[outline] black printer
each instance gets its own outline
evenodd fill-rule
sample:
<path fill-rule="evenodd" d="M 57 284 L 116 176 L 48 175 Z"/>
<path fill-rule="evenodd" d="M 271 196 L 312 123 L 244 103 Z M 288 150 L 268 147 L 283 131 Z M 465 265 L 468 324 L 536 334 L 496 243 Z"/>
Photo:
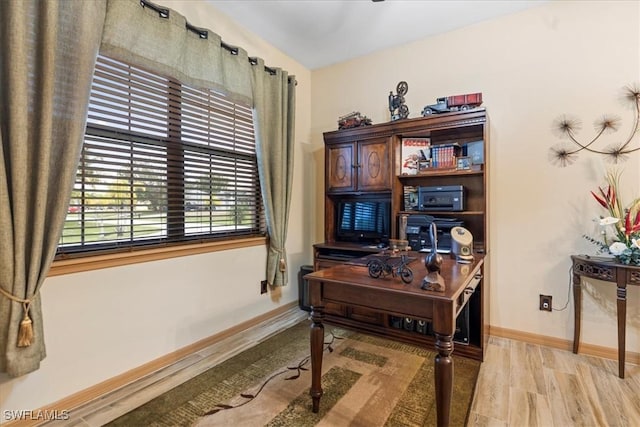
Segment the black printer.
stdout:
<path fill-rule="evenodd" d="M 440 186 L 424 187 L 422 186 L 418 188 L 418 210 L 423 211 L 463 211 L 465 206 L 464 193 L 464 187 L 461 185 L 451 185 L 447 186 Z"/>
<path fill-rule="evenodd" d="M 435 222 L 437 231 L 438 252 L 443 253 L 450 253 L 451 249 L 451 228 L 458 226 L 463 227 L 463 222 L 454 218 L 441 218 L 428 215 L 412 214 L 407 216 L 406 234 L 408 243 L 412 250 L 419 251 L 429 251 L 431 248 L 431 241 L 429 229 L 432 222 Z"/>

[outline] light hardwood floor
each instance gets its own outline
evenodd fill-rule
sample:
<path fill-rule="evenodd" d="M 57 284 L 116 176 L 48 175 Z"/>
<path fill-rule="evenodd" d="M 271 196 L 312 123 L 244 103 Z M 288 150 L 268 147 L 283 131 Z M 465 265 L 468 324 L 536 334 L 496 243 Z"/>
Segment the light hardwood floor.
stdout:
<path fill-rule="evenodd" d="M 490 337 L 485 359 L 480 371 L 469 419 L 468 426 L 530 426 L 534 427 L 597 426 L 640 426 L 640 366 L 630 364 L 626 365 L 625 379 L 619 379 L 617 361 L 599 358 L 504 338 Z"/>
<path fill-rule="evenodd" d="M 619 379 L 617 362 L 504 338 L 491 337 L 484 362 L 481 367 L 469 419 L 469 426 L 557 427 L 578 426 L 640 426 L 640 366 L 627 364 L 625 379 Z M 126 387 L 71 411 L 70 421 L 42 424 L 49 426 L 100 426 L 195 376 L 214 364 L 219 363 L 275 333 L 307 317 L 307 313 L 296 309 L 201 351 Z"/>

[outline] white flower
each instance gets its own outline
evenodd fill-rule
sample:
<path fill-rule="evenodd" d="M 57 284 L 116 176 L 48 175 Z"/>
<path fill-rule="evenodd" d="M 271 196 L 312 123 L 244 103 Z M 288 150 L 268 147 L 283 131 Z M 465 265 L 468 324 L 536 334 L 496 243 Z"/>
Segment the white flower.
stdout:
<path fill-rule="evenodd" d="M 636 248 L 640 249 L 640 239 L 634 239 L 636 238 L 632 239 L 631 238 L 632 242 L 631 246 Z"/>
<path fill-rule="evenodd" d="M 621 220 L 618 218 L 613 217 L 609 216 L 609 217 L 600 218 L 599 223 L 601 226 L 605 226 L 615 224 Z"/>
<path fill-rule="evenodd" d="M 627 247 L 624 243 L 620 242 L 615 242 L 609 246 L 609 251 L 612 255 L 617 256 L 621 255 L 627 248 Z"/>

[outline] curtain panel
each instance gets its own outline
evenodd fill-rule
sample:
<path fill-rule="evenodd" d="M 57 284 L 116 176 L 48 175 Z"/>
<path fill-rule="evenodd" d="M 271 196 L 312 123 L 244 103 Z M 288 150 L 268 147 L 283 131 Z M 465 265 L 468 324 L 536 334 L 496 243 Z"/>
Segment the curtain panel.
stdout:
<path fill-rule="evenodd" d="M 247 52 L 240 48 L 225 48 L 219 35 L 207 29 L 194 27 L 188 24 L 187 20 L 174 10 L 157 6 L 137 0 L 108 0 L 107 13 L 100 52 L 112 58 L 169 76 L 191 86 L 219 90 L 235 101 L 251 105 L 252 100 L 251 71 Z"/>
<path fill-rule="evenodd" d="M 105 1 L 96 0 L 75 2 L 63 0 L 2 0 L 0 4 L 0 157 L 0 298 L 0 371 L 15 377 L 36 370 L 46 355 L 41 307 L 40 289 L 54 257 L 65 219 L 76 172 L 85 126 L 91 80 L 100 42 L 106 7 Z"/>
<path fill-rule="evenodd" d="M 253 72 L 254 123 L 259 174 L 269 240 L 266 271 L 267 282 L 273 286 L 285 286 L 288 281 L 287 257 L 285 248 L 292 191 L 295 123 L 295 77 L 289 77 L 287 72 L 277 68 L 266 71 L 262 59 L 256 59 Z"/>

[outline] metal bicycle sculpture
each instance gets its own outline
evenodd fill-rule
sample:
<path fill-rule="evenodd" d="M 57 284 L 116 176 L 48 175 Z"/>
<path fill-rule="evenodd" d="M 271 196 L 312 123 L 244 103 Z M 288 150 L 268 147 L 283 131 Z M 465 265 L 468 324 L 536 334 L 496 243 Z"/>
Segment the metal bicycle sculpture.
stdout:
<path fill-rule="evenodd" d="M 369 275 L 374 278 L 385 277 L 389 275 L 393 277 L 399 276 L 405 284 L 411 283 L 413 279 L 413 272 L 408 266 L 409 262 L 411 261 L 407 255 L 401 255 L 400 257 L 389 255 L 383 255 L 379 258 L 374 258 L 367 263 Z"/>
<path fill-rule="evenodd" d="M 409 115 L 409 111 L 408 107 L 405 103 L 404 94 L 405 96 L 408 90 L 408 85 L 404 80 L 398 83 L 396 90 L 397 90 L 397 95 L 393 95 L 393 92 L 390 92 L 389 97 L 389 110 L 391 114 L 391 120 L 393 121 L 402 119 L 406 119 Z"/>

